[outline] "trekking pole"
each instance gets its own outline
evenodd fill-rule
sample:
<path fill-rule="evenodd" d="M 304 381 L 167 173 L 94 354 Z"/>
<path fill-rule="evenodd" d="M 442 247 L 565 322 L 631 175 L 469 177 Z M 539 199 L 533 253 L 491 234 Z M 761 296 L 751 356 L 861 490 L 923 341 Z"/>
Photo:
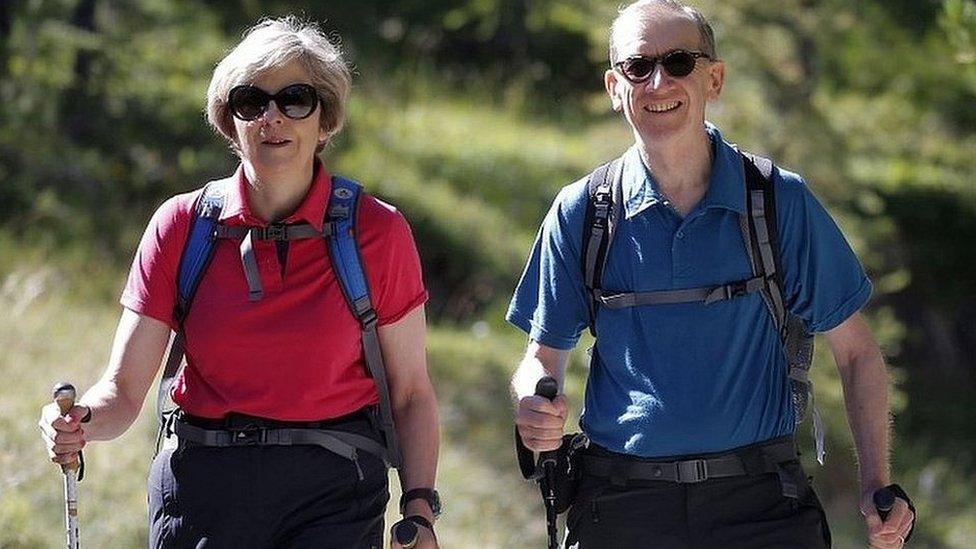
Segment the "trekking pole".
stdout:
<path fill-rule="evenodd" d="M 546 511 L 548 542 L 548 549 L 558 549 L 559 545 L 556 520 L 557 516 L 555 505 L 555 478 L 558 452 L 554 451 L 540 452 L 538 467 L 542 469 L 543 474 L 540 480 L 544 497 L 544 504 Z M 558 391 L 558 385 L 555 379 L 546 375 L 537 382 L 535 394 L 546 398 L 551 401 L 555 399 Z"/>
<path fill-rule="evenodd" d="M 872 499 L 880 517 L 883 522 L 886 520 L 895 502 L 895 494 L 888 488 L 881 488 L 874 492 Z"/>
<path fill-rule="evenodd" d="M 67 531 L 67 549 L 79 549 L 79 534 L 77 500 L 77 476 L 80 463 L 78 459 L 70 463 L 60 465 L 64 476 L 65 520 Z M 76 394 L 75 388 L 71 384 L 63 382 L 54 386 L 53 393 L 53 399 L 58 405 L 62 416 L 65 417 L 74 405 Z"/>

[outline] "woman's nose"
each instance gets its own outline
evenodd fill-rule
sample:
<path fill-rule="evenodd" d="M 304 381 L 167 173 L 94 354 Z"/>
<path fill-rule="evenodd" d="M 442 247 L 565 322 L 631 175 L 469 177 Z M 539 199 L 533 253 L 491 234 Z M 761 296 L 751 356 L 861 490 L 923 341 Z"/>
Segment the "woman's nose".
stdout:
<path fill-rule="evenodd" d="M 263 120 L 269 123 L 282 123 L 285 117 L 283 113 L 279 109 L 275 100 L 270 100 L 262 116 Z"/>

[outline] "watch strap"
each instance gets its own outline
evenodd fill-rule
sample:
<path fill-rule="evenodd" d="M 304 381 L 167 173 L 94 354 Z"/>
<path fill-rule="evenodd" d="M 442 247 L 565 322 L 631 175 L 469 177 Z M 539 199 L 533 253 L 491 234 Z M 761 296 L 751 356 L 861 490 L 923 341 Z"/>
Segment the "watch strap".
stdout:
<path fill-rule="evenodd" d="M 439 503 L 440 499 L 437 491 L 431 488 L 414 488 L 407 491 L 401 496 L 399 506 L 402 514 L 404 513 L 407 503 L 415 499 L 423 499 L 428 502 L 435 517 L 439 516 L 440 507 Z"/>

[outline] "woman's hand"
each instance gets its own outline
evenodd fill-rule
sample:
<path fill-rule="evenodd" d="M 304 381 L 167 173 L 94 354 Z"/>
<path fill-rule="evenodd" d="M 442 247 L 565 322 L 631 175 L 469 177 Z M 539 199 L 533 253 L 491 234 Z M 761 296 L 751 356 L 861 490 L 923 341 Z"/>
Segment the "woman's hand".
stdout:
<path fill-rule="evenodd" d="M 71 408 L 66 415 L 62 417 L 58 404 L 53 402 L 42 407 L 40 419 L 38 423 L 50 458 L 55 463 L 65 465 L 78 460 L 78 454 L 86 445 L 85 433 L 80 421 L 90 412 L 87 406 L 76 405 Z"/>

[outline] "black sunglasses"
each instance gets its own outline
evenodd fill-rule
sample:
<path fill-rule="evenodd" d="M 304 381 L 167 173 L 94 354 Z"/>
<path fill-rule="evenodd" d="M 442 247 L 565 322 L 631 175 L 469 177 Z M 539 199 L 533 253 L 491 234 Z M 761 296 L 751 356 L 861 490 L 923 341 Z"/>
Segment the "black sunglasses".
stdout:
<path fill-rule="evenodd" d="M 640 55 L 631 56 L 612 65 L 631 83 L 640 83 L 649 79 L 659 62 L 666 73 L 671 76 L 680 78 L 689 75 L 694 69 L 698 58 L 712 59 L 709 55 L 703 52 L 674 49 L 658 57 L 648 57 Z"/>
<path fill-rule="evenodd" d="M 236 118 L 246 121 L 252 121 L 263 115 L 267 110 L 269 103 L 273 100 L 280 112 L 290 119 L 298 120 L 306 118 L 314 112 L 320 100 L 314 87 L 308 84 L 300 83 L 287 86 L 272 95 L 252 85 L 238 85 L 229 92 L 228 103 L 231 112 Z"/>

